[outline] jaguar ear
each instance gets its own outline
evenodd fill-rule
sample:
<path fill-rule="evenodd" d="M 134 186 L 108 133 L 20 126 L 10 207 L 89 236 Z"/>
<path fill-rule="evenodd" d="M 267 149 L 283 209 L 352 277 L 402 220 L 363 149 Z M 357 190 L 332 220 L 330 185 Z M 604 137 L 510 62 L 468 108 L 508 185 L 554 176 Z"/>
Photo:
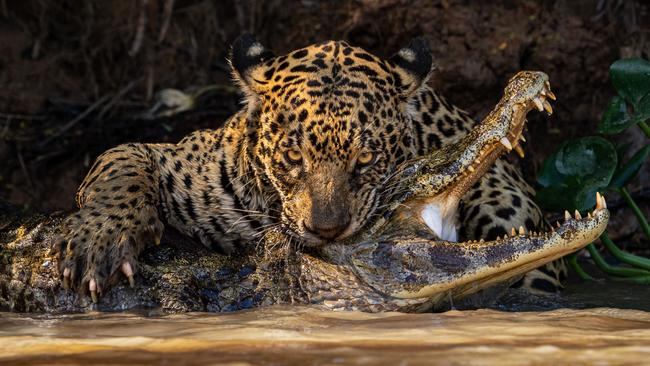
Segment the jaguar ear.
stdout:
<path fill-rule="evenodd" d="M 402 49 L 396 54 L 389 59 L 395 65 L 394 70 L 394 74 L 396 77 L 396 84 L 401 93 L 404 97 L 409 97 L 415 93 L 428 79 L 434 67 L 432 57 L 428 43 L 424 38 L 420 37 L 411 40 L 408 46 Z"/>
<path fill-rule="evenodd" d="M 233 76 L 243 90 L 245 94 L 250 95 L 260 93 L 268 83 L 264 79 L 259 77 L 261 70 L 265 68 L 265 63 L 275 57 L 272 51 L 267 49 L 250 34 L 243 34 L 236 39 L 232 45 L 229 59 L 232 70 Z"/>

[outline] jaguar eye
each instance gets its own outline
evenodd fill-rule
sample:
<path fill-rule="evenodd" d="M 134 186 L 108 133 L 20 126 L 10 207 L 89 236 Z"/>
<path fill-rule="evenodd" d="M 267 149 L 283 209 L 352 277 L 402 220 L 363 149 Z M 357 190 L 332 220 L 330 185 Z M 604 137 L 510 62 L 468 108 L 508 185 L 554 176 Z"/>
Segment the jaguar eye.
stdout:
<path fill-rule="evenodd" d="M 376 153 L 368 151 L 363 151 L 365 152 L 360 153 L 357 158 L 357 166 L 360 167 L 364 167 L 373 164 L 376 158 Z"/>
<path fill-rule="evenodd" d="M 286 151 L 285 150 L 284 157 L 285 159 L 288 163 L 296 165 L 301 163 L 302 161 L 302 155 L 300 151 L 296 149 L 291 149 Z"/>

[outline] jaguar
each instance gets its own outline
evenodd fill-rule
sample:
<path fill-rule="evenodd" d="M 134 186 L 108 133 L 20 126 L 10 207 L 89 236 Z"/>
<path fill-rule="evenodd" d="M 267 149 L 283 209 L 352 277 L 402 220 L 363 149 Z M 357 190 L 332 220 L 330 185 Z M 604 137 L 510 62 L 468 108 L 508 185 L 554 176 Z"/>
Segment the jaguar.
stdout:
<path fill-rule="evenodd" d="M 416 38 L 389 59 L 383 59 L 343 41 L 326 41 L 277 57 L 250 35 L 240 36 L 232 45 L 230 60 L 233 77 L 244 96 L 242 108 L 220 128 L 196 131 L 176 144 L 125 143 L 98 156 L 75 196 L 79 209 L 64 222 L 58 243 L 59 269 L 64 286 L 90 294 L 93 300 L 125 276 L 133 287 L 138 269 L 138 257 L 145 248 L 159 244 L 166 224 L 220 253 L 235 255 L 253 247 L 270 231 L 280 229 L 302 247 L 323 248 L 353 237 L 382 214 L 386 199 L 397 187 L 390 183 L 401 163 L 437 151 L 465 137 L 476 123 L 464 110 L 456 107 L 426 84 L 435 66 L 430 50 L 424 38 Z M 427 213 L 426 222 L 439 238 L 446 241 L 491 240 L 510 234 L 513 227 L 533 231 L 546 227 L 540 210 L 533 200 L 534 190 L 525 182 L 516 166 L 504 159 L 498 159 L 484 171 L 481 179 L 468 189 L 455 207 L 437 206 Z M 557 291 L 567 271 L 560 261 L 530 272 L 517 284 L 535 292 Z M 506 148 L 521 152 L 519 140 L 502 142 Z"/>

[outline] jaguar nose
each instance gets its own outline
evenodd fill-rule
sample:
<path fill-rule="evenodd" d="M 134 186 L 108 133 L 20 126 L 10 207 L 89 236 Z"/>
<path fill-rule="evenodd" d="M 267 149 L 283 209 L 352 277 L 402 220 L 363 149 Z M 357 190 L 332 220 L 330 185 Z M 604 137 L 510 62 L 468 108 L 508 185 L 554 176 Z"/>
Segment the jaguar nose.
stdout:
<path fill-rule="evenodd" d="M 352 219 L 348 216 L 346 219 L 340 220 L 328 220 L 324 222 L 317 222 L 309 223 L 305 222 L 304 224 L 306 231 L 323 239 L 330 240 L 334 239 L 341 235 L 348 227 Z"/>

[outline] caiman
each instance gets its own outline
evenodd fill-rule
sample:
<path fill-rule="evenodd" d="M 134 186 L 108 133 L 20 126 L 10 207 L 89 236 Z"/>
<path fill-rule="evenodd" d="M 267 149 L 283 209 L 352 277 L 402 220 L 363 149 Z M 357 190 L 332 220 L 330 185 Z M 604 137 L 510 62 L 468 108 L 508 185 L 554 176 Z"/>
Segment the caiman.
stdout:
<path fill-rule="evenodd" d="M 546 73 L 522 71 L 510 80 L 501 99 L 491 113 L 463 138 L 424 157 L 404 162 L 389 181 L 396 189 L 375 220 L 354 236 L 327 246 L 311 248 L 293 244 L 289 236 L 279 230 L 269 230 L 254 251 L 226 257 L 199 246 L 188 244 L 181 235 L 167 231 L 160 248 L 144 253 L 136 281 L 115 286 L 106 292 L 96 305 L 86 296 L 63 290 L 52 242 L 62 218 L 57 216 L 22 218 L 6 214 L 0 222 L 0 310 L 28 312 L 65 312 L 95 309 L 107 311 L 154 307 L 167 311 L 228 311 L 277 304 L 311 304 L 333 309 L 346 309 L 366 311 L 423 311 L 443 309 L 451 302 L 459 302 L 480 292 L 491 293 L 490 300 L 525 272 L 575 251 L 595 240 L 605 230 L 609 217 L 604 197 L 597 193 L 595 210 L 583 217 L 565 212 L 565 221 L 545 232 L 528 232 L 522 227 L 492 241 L 455 242 L 439 239 L 447 224 L 442 218 L 453 216 L 463 195 L 501 155 L 517 147 L 530 110 L 553 112 L 548 99 L 554 99 Z"/>

